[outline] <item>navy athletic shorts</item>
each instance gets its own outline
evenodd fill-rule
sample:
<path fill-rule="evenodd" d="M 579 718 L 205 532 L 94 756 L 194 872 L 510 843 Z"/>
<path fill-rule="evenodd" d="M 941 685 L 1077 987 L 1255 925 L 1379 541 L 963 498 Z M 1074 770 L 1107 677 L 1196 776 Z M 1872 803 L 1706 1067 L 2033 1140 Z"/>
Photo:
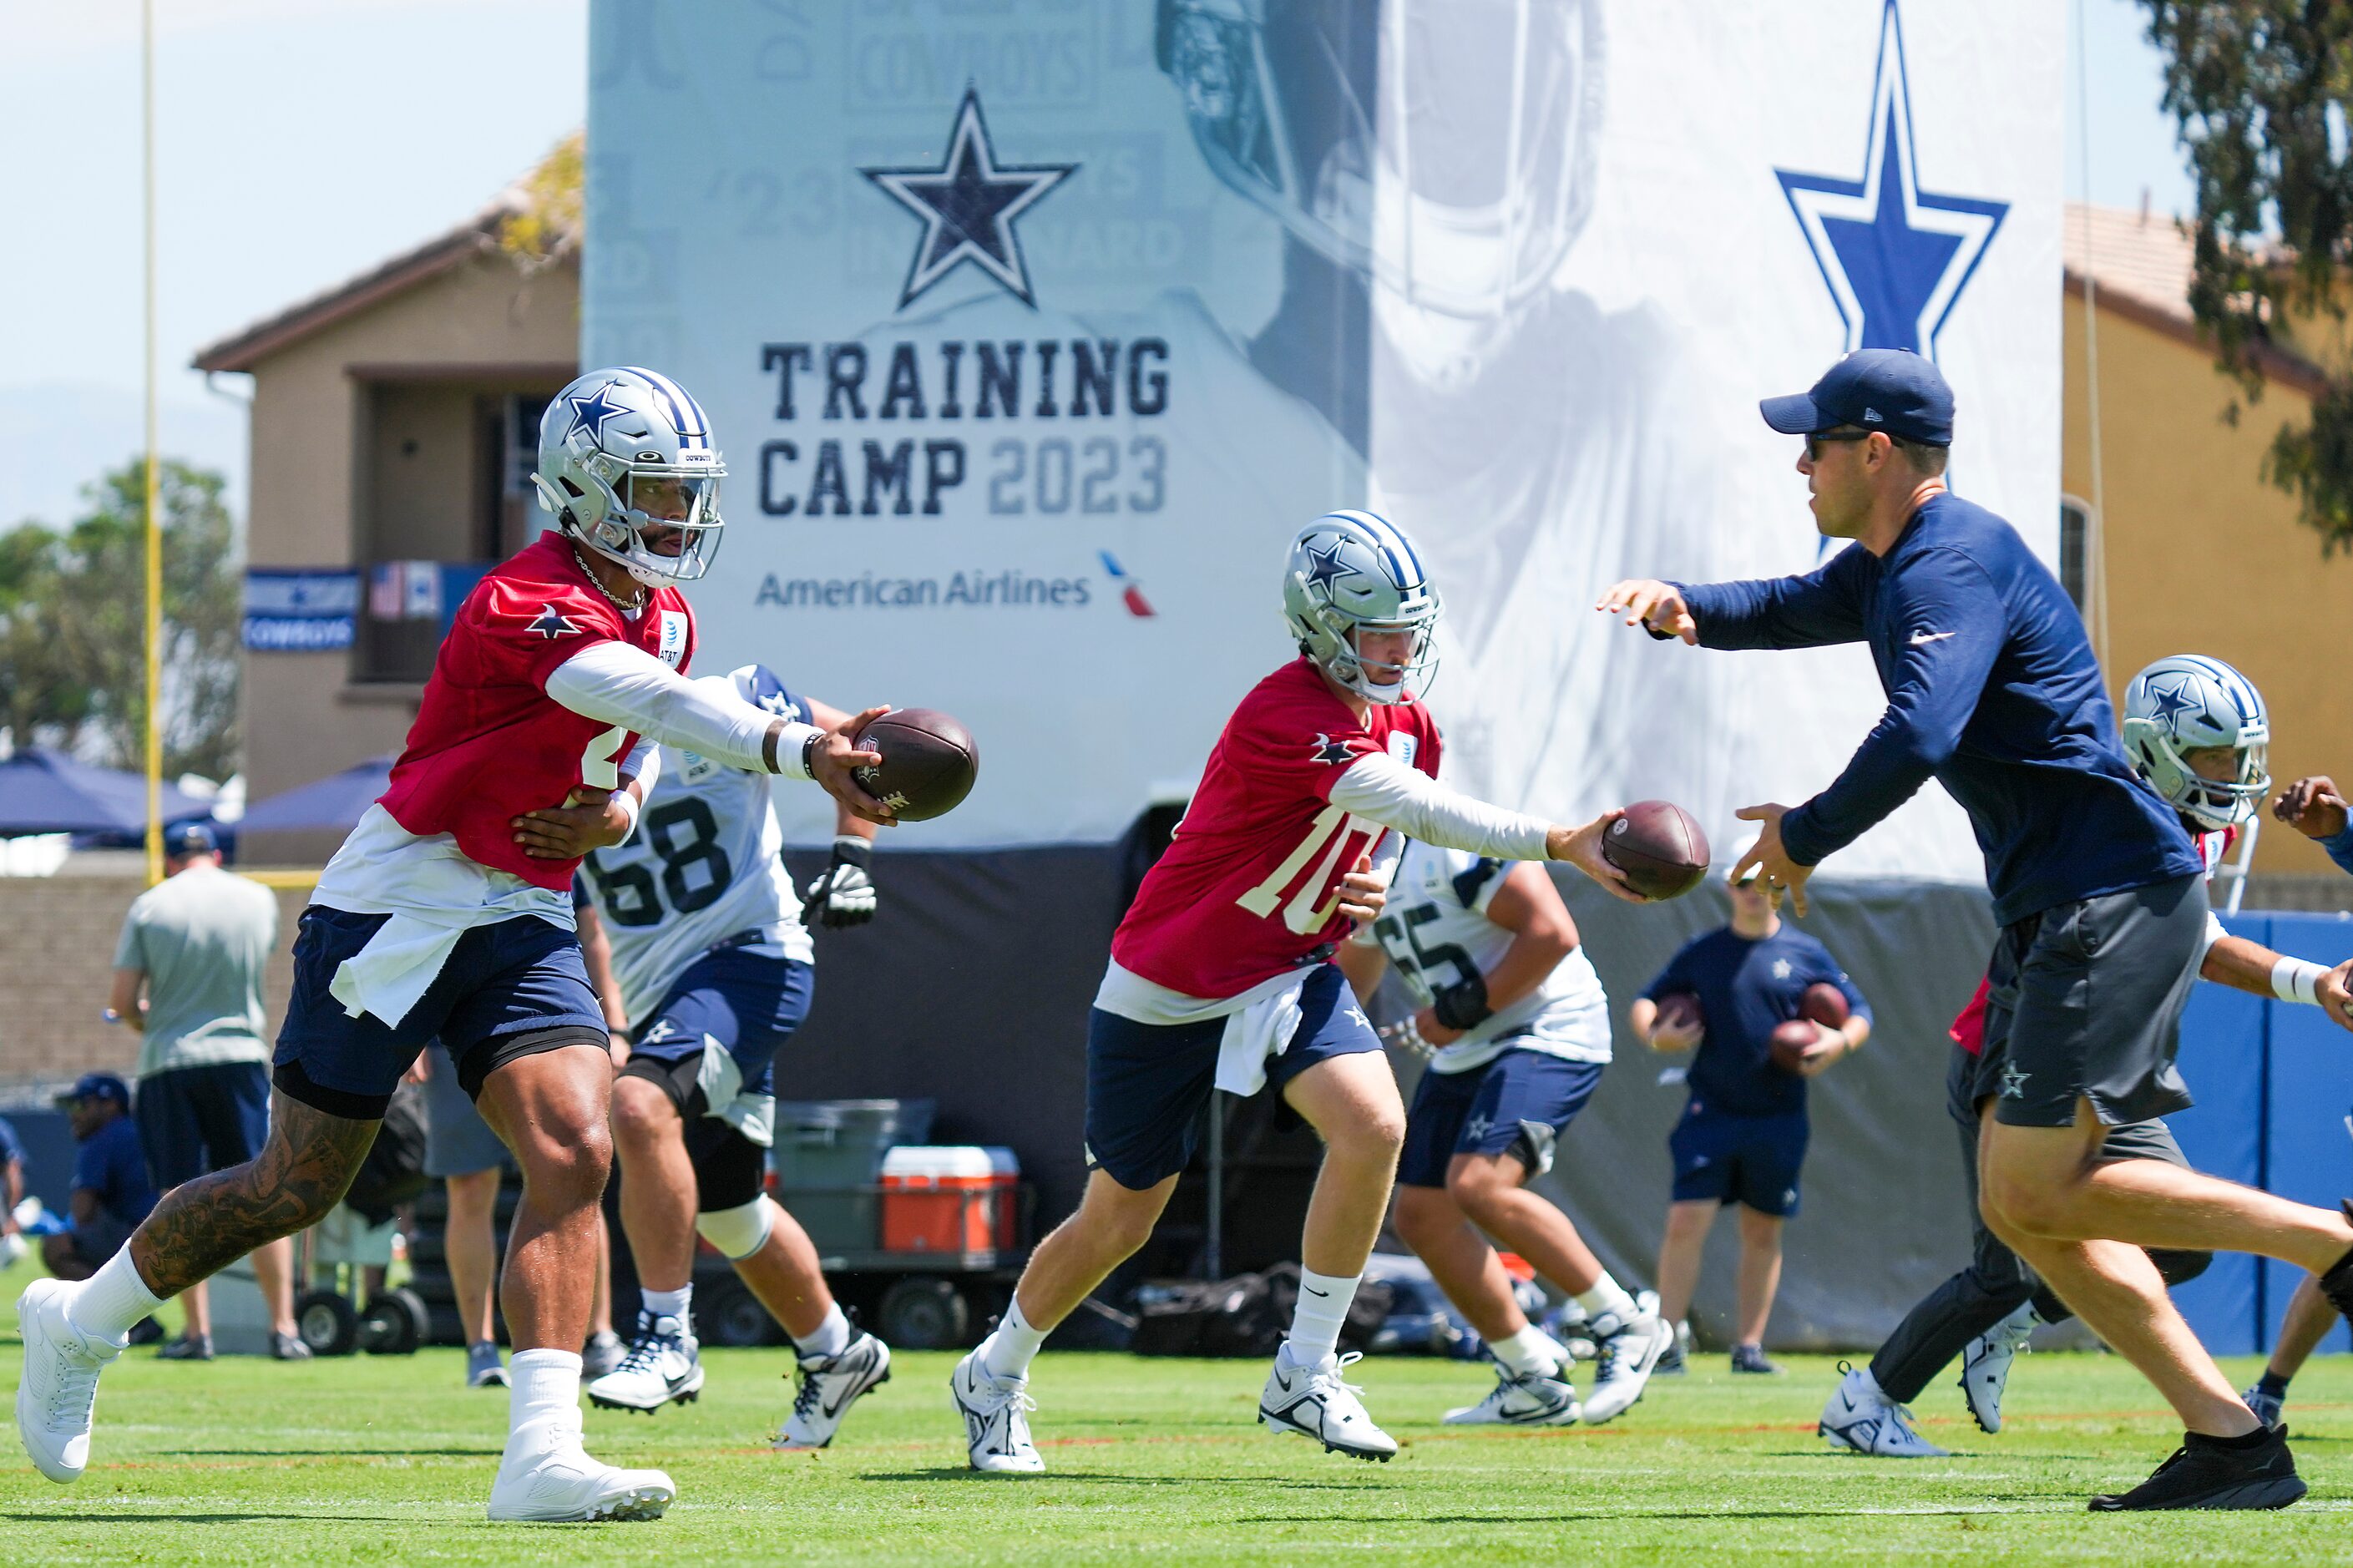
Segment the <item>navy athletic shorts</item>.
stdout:
<path fill-rule="evenodd" d="M 261 1152 L 269 1125 L 269 1074 L 260 1062 L 232 1062 L 186 1066 L 147 1075 L 136 1086 L 134 1115 L 144 1157 L 156 1192 L 165 1192 L 198 1177 L 252 1161 Z"/>
<path fill-rule="evenodd" d="M 1202 1110 L 1211 1098 L 1225 1022 L 1223 1016 L 1181 1026 L 1145 1025 L 1097 1008 L 1091 1010 L 1087 1051 L 1086 1151 L 1089 1168 L 1100 1168 L 1128 1190 L 1143 1191 L 1184 1170 L 1194 1152 Z M 1288 1047 L 1267 1063 L 1268 1086 L 1277 1091 L 1304 1070 L 1334 1057 L 1379 1050 L 1379 1043 L 1338 968 L 1324 963 L 1309 973 L 1301 994 L 1302 1018 Z"/>
<path fill-rule="evenodd" d="M 487 1074 L 505 1063 L 539 1051 L 582 1043 L 607 1048 L 609 1037 L 575 932 L 535 916 L 521 916 L 464 931 L 423 996 L 396 1028 L 371 1014 L 351 1016 L 328 990 L 341 963 L 359 952 L 389 915 L 353 913 L 314 904 L 303 913 L 295 949 L 295 978 L 274 1058 L 276 1087 L 290 1098 L 328 1114 L 355 1120 L 381 1120 L 398 1082 L 423 1047 L 438 1035 L 457 1065 L 459 1082 L 470 1096 L 478 1096 Z"/>
<path fill-rule="evenodd" d="M 1424 1071 L 1411 1105 L 1397 1178 L 1398 1185 L 1443 1188 L 1454 1156 L 1515 1154 L 1531 1176 L 1550 1169 L 1555 1142 L 1594 1093 L 1606 1064 L 1568 1059 L 1528 1048 L 1509 1048 L 1483 1066 L 1454 1073 Z"/>
<path fill-rule="evenodd" d="M 1674 1164 L 1673 1200 L 1736 1203 L 1767 1215 L 1788 1218 L 1798 1211 L 1800 1170 L 1810 1137 L 1809 1121 L 1802 1111 L 1774 1116 L 1746 1117 L 1710 1111 L 1694 1099 L 1671 1135 L 1670 1147 Z"/>
<path fill-rule="evenodd" d="M 770 1082 L 770 1068 L 777 1053 L 807 1017 L 815 976 L 810 964 L 740 947 L 707 951 L 681 973 L 649 1020 L 638 1026 L 631 1046 L 631 1058 L 674 1066 L 702 1055 L 713 1040 L 733 1058 L 743 1090 L 756 1091 Z"/>

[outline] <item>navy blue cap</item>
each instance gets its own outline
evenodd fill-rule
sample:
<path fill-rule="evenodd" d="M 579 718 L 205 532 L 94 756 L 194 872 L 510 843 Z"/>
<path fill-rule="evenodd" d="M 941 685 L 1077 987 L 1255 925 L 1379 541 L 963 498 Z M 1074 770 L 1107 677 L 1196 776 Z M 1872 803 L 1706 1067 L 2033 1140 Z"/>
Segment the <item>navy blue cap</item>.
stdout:
<path fill-rule="evenodd" d="M 80 1078 L 71 1089 L 57 1096 L 56 1103 L 62 1108 L 87 1099 L 111 1100 L 127 1110 L 131 1104 L 131 1091 L 120 1076 L 104 1072 L 90 1072 Z"/>
<path fill-rule="evenodd" d="M 1787 435 L 1814 435 L 1844 426 L 1879 431 L 1926 446 L 1946 447 L 1951 444 L 1955 403 L 1951 388 L 1932 362 L 1907 350 L 1869 349 L 1852 353 L 1837 363 L 1807 393 L 1761 400 L 1760 410 L 1769 427 Z"/>
<path fill-rule="evenodd" d="M 218 841 L 211 828 L 202 821 L 192 821 L 172 826 L 164 834 L 164 849 L 167 856 L 176 858 L 218 852 Z"/>

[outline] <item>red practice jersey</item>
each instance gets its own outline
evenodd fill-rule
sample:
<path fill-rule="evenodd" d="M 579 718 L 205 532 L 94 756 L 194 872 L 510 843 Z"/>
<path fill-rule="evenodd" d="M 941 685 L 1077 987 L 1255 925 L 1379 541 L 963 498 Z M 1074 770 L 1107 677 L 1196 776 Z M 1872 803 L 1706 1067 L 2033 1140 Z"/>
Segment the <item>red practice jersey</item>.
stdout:
<path fill-rule="evenodd" d="M 579 861 L 527 858 L 513 838 L 511 818 L 533 809 L 561 805 L 575 786 L 614 787 L 617 764 L 638 737 L 574 712 L 546 696 L 545 682 L 554 670 L 591 644 L 607 640 L 628 642 L 685 674 L 694 647 L 693 624 L 684 597 L 669 586 L 652 590 L 647 608 L 632 624 L 585 574 L 562 533 L 552 531 L 484 576 L 465 601 L 438 652 L 406 745 L 380 802 L 405 831 L 422 837 L 448 832 L 470 859 L 552 889 L 569 888 Z"/>
<path fill-rule="evenodd" d="M 1339 880 L 1386 830 L 1327 803 L 1334 784 L 1358 758 L 1384 752 L 1435 778 L 1440 765 L 1440 734 L 1428 710 L 1417 701 L 1374 707 L 1362 723 L 1303 658 L 1261 681 L 1239 705 L 1210 754 L 1200 785 L 1167 850 L 1151 868 L 1113 941 L 1113 957 L 1124 969 L 1162 986 L 1200 999 L 1228 998 L 1310 960 L 1320 947 L 1344 934 L 1348 923 L 1336 910 Z"/>

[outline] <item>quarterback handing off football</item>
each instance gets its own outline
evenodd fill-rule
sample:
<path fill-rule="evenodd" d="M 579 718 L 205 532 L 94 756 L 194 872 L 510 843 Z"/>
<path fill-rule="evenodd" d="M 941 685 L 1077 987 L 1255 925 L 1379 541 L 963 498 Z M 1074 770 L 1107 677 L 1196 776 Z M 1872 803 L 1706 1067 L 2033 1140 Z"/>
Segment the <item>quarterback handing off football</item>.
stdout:
<path fill-rule="evenodd" d="M 899 821 L 924 821 L 947 814 L 966 797 L 977 778 L 977 748 L 967 728 L 952 715 L 919 708 L 892 710 L 868 722 L 855 738 L 861 746 L 882 754 L 881 764 L 855 770 L 858 784 L 892 810 Z"/>

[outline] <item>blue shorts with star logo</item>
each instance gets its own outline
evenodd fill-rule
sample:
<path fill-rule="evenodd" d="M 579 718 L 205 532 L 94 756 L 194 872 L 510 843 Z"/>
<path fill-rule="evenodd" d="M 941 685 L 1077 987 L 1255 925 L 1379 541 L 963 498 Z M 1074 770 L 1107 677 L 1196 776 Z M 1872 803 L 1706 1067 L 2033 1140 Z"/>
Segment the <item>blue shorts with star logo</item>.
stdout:
<path fill-rule="evenodd" d="M 1713 1110 L 1695 1096 L 1669 1139 L 1674 1167 L 1672 1201 L 1736 1203 L 1769 1216 L 1788 1217 L 1798 1211 L 1800 1170 L 1810 1140 L 1810 1125 L 1805 1112 L 1746 1117 Z"/>
<path fill-rule="evenodd" d="M 705 952 L 682 971 L 649 1019 L 638 1027 L 631 1044 L 631 1057 L 674 1065 L 701 1056 L 713 1044 L 733 1058 L 744 1092 L 771 1092 L 773 1058 L 807 1017 L 813 993 L 813 970 L 807 963 L 739 947 L 720 947 Z"/>
<path fill-rule="evenodd" d="M 1573 1060 L 1526 1048 L 1509 1048 L 1482 1067 L 1453 1073 L 1424 1071 L 1410 1107 L 1397 1179 L 1398 1185 L 1443 1188 L 1455 1156 L 1514 1153 L 1532 1176 L 1550 1168 L 1555 1143 L 1596 1090 L 1605 1064 Z"/>

